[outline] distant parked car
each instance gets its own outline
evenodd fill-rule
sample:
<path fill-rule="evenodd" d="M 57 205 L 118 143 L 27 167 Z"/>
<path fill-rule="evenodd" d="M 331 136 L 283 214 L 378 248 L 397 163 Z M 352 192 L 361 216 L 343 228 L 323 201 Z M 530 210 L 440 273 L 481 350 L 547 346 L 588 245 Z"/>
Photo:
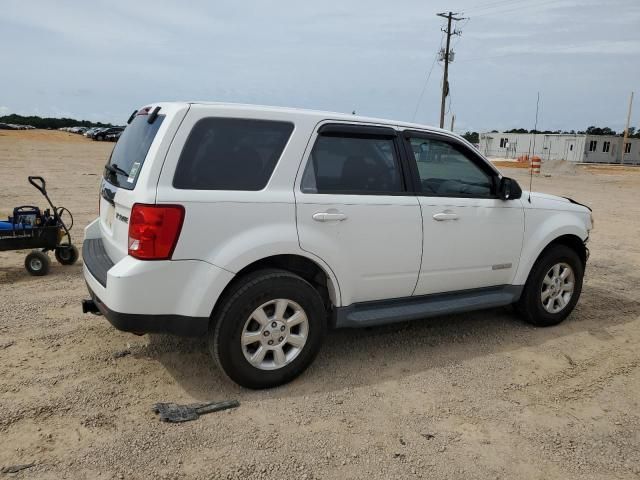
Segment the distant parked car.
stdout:
<path fill-rule="evenodd" d="M 87 136 L 90 138 L 95 139 L 95 136 L 100 133 L 108 129 L 107 127 L 98 127 L 93 129 L 90 135 Z"/>
<path fill-rule="evenodd" d="M 105 136 L 105 140 L 115 142 L 119 139 L 122 134 L 122 131 L 119 132 L 108 134 Z"/>
<path fill-rule="evenodd" d="M 103 129 L 95 133 L 94 134 L 92 138 L 95 140 L 101 141 L 107 139 L 107 136 L 113 134 L 120 133 L 125 129 L 122 127 L 113 127 L 109 128 Z"/>

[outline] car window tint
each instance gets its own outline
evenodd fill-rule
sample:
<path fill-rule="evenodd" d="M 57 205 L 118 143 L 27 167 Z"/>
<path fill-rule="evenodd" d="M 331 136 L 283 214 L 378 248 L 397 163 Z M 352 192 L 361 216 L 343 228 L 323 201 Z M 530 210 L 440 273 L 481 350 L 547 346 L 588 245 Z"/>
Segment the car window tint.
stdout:
<path fill-rule="evenodd" d="M 113 150 L 109 161 L 109 165 L 116 165 L 118 169 L 115 173 L 105 169 L 104 178 L 115 186 L 130 190 L 134 188 L 142 166 L 152 143 L 165 117 L 164 115 L 159 115 L 153 123 L 149 124 L 146 115 L 137 115 L 124 130 L 117 129 L 123 132 Z M 109 129 L 100 129 L 100 134 L 106 136 Z"/>
<path fill-rule="evenodd" d="M 330 135 L 319 135 L 314 145 L 302 179 L 301 188 L 303 192 L 310 193 L 376 194 L 395 193 L 403 191 L 403 183 L 393 139 L 367 136 L 359 137 L 351 135 L 344 136 L 334 134 Z"/>
<path fill-rule="evenodd" d="M 187 140 L 179 159 L 172 185 L 179 189 L 222 190 L 262 190 L 269 180 L 293 130 L 293 124 L 286 122 L 255 120 L 250 119 L 204 118 L 196 123 Z"/>
<path fill-rule="evenodd" d="M 422 189 L 422 193 L 429 195 L 447 196 L 492 197 L 492 178 L 478 166 L 468 157 L 453 145 L 443 141 L 433 139 L 411 138 L 410 143 L 417 165 Z"/>

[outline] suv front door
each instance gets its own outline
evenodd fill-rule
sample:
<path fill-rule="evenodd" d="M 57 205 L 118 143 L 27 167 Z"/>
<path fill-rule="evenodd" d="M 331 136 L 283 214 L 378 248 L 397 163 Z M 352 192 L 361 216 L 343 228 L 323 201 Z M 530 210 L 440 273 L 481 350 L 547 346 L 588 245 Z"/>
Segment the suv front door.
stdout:
<path fill-rule="evenodd" d="M 524 232 L 524 210 L 520 199 L 503 201 L 496 194 L 499 178 L 498 173 L 475 152 L 461 142 L 449 137 L 432 133 L 405 131 L 404 135 L 407 154 L 410 159 L 423 216 L 424 239 L 421 269 L 415 295 L 438 293 L 510 284 L 516 272 L 520 256 Z"/>
<path fill-rule="evenodd" d="M 415 194 L 407 191 L 407 168 L 402 166 L 401 145 L 395 129 L 387 127 L 346 124 L 324 124 L 313 134 L 295 186 L 297 225 L 300 245 L 302 249 L 320 258 L 330 266 L 338 279 L 342 305 L 366 301 L 412 296 L 418 276 L 422 246 L 422 220 L 418 200 Z"/>

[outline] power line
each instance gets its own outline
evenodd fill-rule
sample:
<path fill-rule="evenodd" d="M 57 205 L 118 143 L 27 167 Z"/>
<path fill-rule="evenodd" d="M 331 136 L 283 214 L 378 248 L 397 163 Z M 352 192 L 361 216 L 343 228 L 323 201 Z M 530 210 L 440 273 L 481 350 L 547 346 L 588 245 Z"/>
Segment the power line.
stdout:
<path fill-rule="evenodd" d="M 421 92 L 413 114 L 412 121 L 414 121 L 418 111 L 428 83 L 436 63 L 438 59 L 438 53 L 434 54 L 434 59 L 428 73 Z"/>
<path fill-rule="evenodd" d="M 519 12 L 524 9 L 539 7 L 553 4 L 559 2 L 556 0 L 549 0 L 547 1 L 543 1 L 531 4 L 526 4 L 518 6 L 505 9 L 499 9 L 472 15 L 474 19 L 475 18 L 498 14 L 502 15 L 508 13 Z"/>
<path fill-rule="evenodd" d="M 494 2 L 482 5 L 473 6 L 469 9 L 465 9 L 464 12 L 466 14 L 473 12 L 485 10 L 491 10 L 503 7 L 505 6 L 510 7 L 511 5 L 525 3 L 530 3 L 532 0 L 502 0 Z"/>

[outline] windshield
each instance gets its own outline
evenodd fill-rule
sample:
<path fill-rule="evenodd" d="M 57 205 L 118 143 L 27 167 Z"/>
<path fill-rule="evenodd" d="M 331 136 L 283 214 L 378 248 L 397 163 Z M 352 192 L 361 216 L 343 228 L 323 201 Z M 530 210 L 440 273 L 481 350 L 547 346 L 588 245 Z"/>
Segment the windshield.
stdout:
<path fill-rule="evenodd" d="M 164 118 L 162 115 L 158 116 L 152 124 L 147 123 L 148 115 L 137 115 L 122 133 L 113 150 L 108 164 L 104 172 L 104 178 L 115 186 L 131 190 L 135 187 L 136 181 L 149 149 Z"/>

